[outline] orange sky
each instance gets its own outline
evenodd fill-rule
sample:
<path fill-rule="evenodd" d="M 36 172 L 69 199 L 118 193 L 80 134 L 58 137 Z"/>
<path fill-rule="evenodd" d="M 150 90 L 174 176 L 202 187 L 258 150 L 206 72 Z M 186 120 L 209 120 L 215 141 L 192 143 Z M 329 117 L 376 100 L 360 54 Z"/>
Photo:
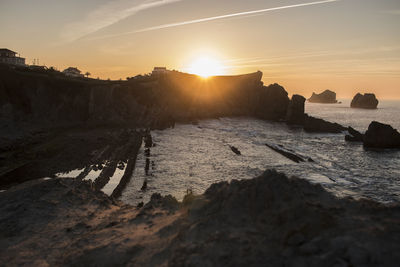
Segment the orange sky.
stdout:
<path fill-rule="evenodd" d="M 299 93 L 309 97 L 313 91 L 318 92 L 328 89 L 336 91 L 339 98 L 350 98 L 357 92 L 373 92 L 380 98 L 400 98 L 400 0 L 334 0 L 324 1 L 290 0 L 254 0 L 250 1 L 238 0 L 112 0 L 63 1 L 41 0 L 2 0 L 0 4 L 0 46 L 17 51 L 31 64 L 34 58 L 39 58 L 41 64 L 56 67 L 61 70 L 69 66 L 76 66 L 84 72 L 88 71 L 95 77 L 117 79 L 150 72 L 155 65 L 184 71 L 197 59 L 203 57 L 213 58 L 221 63 L 226 74 L 238 74 L 261 70 L 264 74 L 264 83 L 280 82 L 290 93 Z"/>

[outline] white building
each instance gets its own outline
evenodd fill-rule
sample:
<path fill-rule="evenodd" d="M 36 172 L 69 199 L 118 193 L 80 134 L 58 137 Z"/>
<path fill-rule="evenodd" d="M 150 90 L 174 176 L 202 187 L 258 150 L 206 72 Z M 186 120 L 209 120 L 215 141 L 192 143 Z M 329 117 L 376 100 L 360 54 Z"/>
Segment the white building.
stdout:
<path fill-rule="evenodd" d="M 18 65 L 25 66 L 25 58 L 24 58 L 17 56 L 17 53 L 11 50 L 4 48 L 0 48 L 0 63 L 2 63 L 14 65 Z"/>
<path fill-rule="evenodd" d="M 72 77 L 84 77 L 84 76 L 78 68 L 74 67 L 70 67 L 64 70 L 63 69 L 63 73 L 67 76 Z"/>

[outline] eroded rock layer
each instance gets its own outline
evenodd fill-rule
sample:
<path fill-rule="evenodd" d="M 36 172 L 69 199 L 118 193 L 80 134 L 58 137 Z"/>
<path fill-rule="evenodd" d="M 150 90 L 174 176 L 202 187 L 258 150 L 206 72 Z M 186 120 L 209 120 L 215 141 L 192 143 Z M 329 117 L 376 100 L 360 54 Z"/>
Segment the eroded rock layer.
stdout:
<path fill-rule="evenodd" d="M 258 266 L 270 265 L 277 266 L 332 266 L 336 265 L 359 266 L 396 266 L 400 260 L 399 250 L 400 246 L 400 206 L 387 206 L 366 200 L 338 199 L 318 185 L 313 185 L 305 180 L 290 178 L 274 171 L 267 171 L 259 177 L 249 180 L 235 180 L 214 184 L 201 196 L 187 195 L 181 203 L 170 196 L 153 195 L 150 202 L 138 209 L 115 201 L 91 187 L 90 183 L 71 179 L 58 179 L 29 182 L 0 194 L 0 260 L 10 266 L 19 265 L 59 266 L 63 265 L 130 266 Z"/>

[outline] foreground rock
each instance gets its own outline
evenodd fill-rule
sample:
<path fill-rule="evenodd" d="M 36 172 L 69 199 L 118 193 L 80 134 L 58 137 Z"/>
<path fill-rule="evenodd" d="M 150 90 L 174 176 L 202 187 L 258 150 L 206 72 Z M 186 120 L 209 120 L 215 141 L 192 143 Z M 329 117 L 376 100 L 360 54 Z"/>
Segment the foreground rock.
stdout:
<path fill-rule="evenodd" d="M 337 103 L 336 97 L 336 93 L 332 91 L 328 90 L 325 90 L 325 91 L 319 94 L 317 94 L 313 92 L 312 96 L 308 99 L 309 102 L 314 103 Z"/>
<path fill-rule="evenodd" d="M 187 195 L 181 204 L 171 196 L 163 197 L 158 194 L 153 195 L 150 202 L 137 209 L 112 200 L 102 193 L 92 189 L 90 184 L 71 179 L 30 182 L 0 194 L 0 261 L 9 265 L 59 266 L 63 265 L 84 266 L 261 266 L 269 265 L 278 266 L 397 266 L 400 259 L 400 206 L 386 206 L 367 200 L 338 199 L 318 186 L 297 178 L 289 178 L 274 171 L 267 171 L 262 176 L 249 180 L 223 182 L 213 185 L 201 196 Z"/>
<path fill-rule="evenodd" d="M 369 125 L 369 127 L 365 134 L 364 139 L 364 146 L 371 148 L 400 148 L 400 133 L 395 129 L 392 126 L 374 121 Z"/>
<path fill-rule="evenodd" d="M 363 95 L 359 93 L 357 93 L 354 97 L 351 103 L 351 108 L 357 108 L 372 109 L 376 109 L 378 105 L 379 101 L 376 99 L 375 94 L 365 94 Z"/>

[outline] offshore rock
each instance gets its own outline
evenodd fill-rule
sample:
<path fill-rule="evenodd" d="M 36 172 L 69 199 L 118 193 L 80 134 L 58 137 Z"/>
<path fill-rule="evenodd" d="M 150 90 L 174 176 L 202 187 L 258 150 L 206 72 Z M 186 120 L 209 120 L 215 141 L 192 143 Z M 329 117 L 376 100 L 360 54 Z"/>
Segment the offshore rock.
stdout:
<path fill-rule="evenodd" d="M 392 126 L 374 121 L 369 125 L 369 127 L 365 134 L 364 141 L 364 146 L 370 148 L 400 148 L 400 133 L 395 129 Z"/>
<path fill-rule="evenodd" d="M 363 95 L 359 93 L 357 93 L 354 97 L 351 103 L 351 108 L 355 108 L 372 109 L 376 109 L 377 107 L 379 102 L 376 98 L 375 94 L 369 93 L 371 94 L 365 94 Z"/>
<path fill-rule="evenodd" d="M 325 91 L 319 94 L 317 94 L 313 92 L 312 96 L 308 99 L 309 102 L 314 103 L 337 103 L 336 97 L 336 93 L 332 91 L 328 90 L 325 90 Z"/>
<path fill-rule="evenodd" d="M 304 105 L 306 99 L 303 96 L 299 95 L 293 95 L 291 100 L 290 101 L 287 112 L 286 117 L 286 122 L 289 124 L 303 125 L 305 116 L 304 113 L 305 108 Z"/>

